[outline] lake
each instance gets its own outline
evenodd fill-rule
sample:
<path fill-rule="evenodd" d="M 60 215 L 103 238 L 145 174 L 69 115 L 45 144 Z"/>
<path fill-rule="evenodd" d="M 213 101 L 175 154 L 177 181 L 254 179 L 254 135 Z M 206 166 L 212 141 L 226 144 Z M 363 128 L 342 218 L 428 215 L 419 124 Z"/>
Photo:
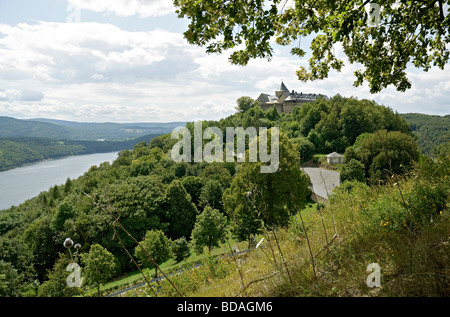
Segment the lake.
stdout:
<path fill-rule="evenodd" d="M 65 183 L 68 178 L 75 179 L 84 174 L 91 166 L 98 165 L 104 162 L 112 162 L 117 158 L 118 152 L 102 153 L 76 156 L 60 159 L 44 161 L 11 170 L 0 172 L 0 210 L 6 209 L 12 206 L 16 206 L 38 195 L 40 192 L 48 190 L 55 185 L 60 185 Z"/>

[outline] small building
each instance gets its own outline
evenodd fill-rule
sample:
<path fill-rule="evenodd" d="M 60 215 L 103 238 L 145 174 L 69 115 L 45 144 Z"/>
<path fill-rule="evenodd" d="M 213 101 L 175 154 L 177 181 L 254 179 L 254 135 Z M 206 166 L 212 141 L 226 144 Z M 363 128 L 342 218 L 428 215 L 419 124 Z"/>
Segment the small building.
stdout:
<path fill-rule="evenodd" d="M 345 159 L 346 158 L 342 155 L 337 153 L 338 152 L 334 152 L 329 154 L 326 156 L 328 164 L 340 164 L 344 163 Z"/>

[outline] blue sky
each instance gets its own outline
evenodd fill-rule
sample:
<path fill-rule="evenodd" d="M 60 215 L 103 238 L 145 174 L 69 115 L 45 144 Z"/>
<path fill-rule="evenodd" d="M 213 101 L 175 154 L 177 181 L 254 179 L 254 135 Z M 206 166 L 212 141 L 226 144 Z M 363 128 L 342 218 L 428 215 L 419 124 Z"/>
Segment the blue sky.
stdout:
<path fill-rule="evenodd" d="M 428 73 L 410 69 L 410 77 L 413 87 L 403 94 L 390 87 L 377 94 L 370 94 L 367 85 L 357 88 L 353 87 L 353 72 L 359 67 L 347 64 L 340 73 L 332 73 L 329 78 L 321 81 L 304 83 L 297 80 L 295 73 L 299 66 L 307 65 L 307 60 L 294 57 L 289 54 L 290 47 L 274 46 L 275 54 L 270 62 L 263 59 L 251 61 L 246 67 L 235 66 L 228 63 L 228 53 L 221 55 L 207 55 L 202 48 L 187 44 L 182 34 L 187 25 L 187 21 L 178 19 L 169 0 L 0 0 L 0 116 L 9 116 L 19 118 L 47 118 L 91 122 L 159 122 L 205 120 L 217 120 L 233 113 L 236 99 L 242 96 L 249 96 L 256 99 L 261 92 L 273 93 L 283 79 L 288 89 L 310 93 L 322 93 L 331 97 L 338 93 L 346 97 L 368 98 L 402 113 L 415 112 L 440 115 L 450 114 L 450 70 L 431 69 Z M 307 49 L 307 40 L 302 40 L 302 46 Z"/>

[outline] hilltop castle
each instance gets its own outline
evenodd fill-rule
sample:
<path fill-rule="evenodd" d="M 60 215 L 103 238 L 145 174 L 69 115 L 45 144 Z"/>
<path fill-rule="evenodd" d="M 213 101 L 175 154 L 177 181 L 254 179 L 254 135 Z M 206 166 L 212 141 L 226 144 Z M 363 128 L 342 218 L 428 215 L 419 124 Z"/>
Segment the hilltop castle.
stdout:
<path fill-rule="evenodd" d="M 301 92 L 299 93 L 293 90 L 290 92 L 282 81 L 280 87 L 275 91 L 275 95 L 270 95 L 265 93 L 261 93 L 257 100 L 260 104 L 262 110 L 266 110 L 272 107 L 276 106 L 279 113 L 291 113 L 295 106 L 299 106 L 304 103 L 308 102 L 312 102 L 320 97 L 328 100 L 329 98 L 327 96 L 319 94 L 305 94 Z"/>

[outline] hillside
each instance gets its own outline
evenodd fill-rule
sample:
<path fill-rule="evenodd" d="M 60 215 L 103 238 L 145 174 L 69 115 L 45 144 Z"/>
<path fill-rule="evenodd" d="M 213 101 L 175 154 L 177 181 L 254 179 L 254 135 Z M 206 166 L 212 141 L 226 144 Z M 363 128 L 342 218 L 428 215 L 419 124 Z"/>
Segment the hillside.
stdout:
<path fill-rule="evenodd" d="M 23 137 L 19 138 L 0 138 L 0 171 L 2 171 L 18 167 L 26 164 L 48 159 L 54 159 L 69 156 L 78 155 L 119 151 L 133 148 L 133 146 L 141 142 L 147 142 L 159 135 L 147 135 L 135 139 L 124 141 L 89 141 L 67 140 Z"/>
<path fill-rule="evenodd" d="M 20 120 L 14 118 L 6 117 L 0 117 L 0 137 L 34 137 L 38 138 L 59 139 L 69 139 L 71 132 L 69 129 L 49 123 Z"/>
<path fill-rule="evenodd" d="M 450 115 L 443 116 L 429 115 L 417 113 L 410 113 L 401 115 L 410 125 L 412 131 L 417 135 L 419 147 L 423 153 L 429 154 L 433 154 L 434 150 L 440 145 L 450 141 Z"/>
<path fill-rule="evenodd" d="M 280 127 L 280 151 L 279 170 L 275 173 L 260 173 L 261 162 L 173 162 L 170 152 L 177 140 L 172 139 L 170 134 L 163 134 L 120 154 L 113 163 L 94 167 L 78 179 L 56 186 L 19 206 L 0 212 L 0 266 L 7 273 L 0 281 L 0 296 L 89 296 L 97 292 L 97 286 L 143 268 L 144 276 L 151 277 L 157 270 L 137 246 L 136 240 L 152 250 L 152 241 L 161 241 L 163 256 L 152 252 L 160 265 L 173 260 L 180 266 L 190 264 L 182 261 L 194 254 L 204 255 L 203 267 L 172 278 L 161 283 L 158 292 L 163 296 L 216 296 L 448 296 L 450 261 L 448 257 L 450 182 L 449 157 L 443 155 L 434 159 L 417 155 L 418 147 L 407 122 L 391 109 L 367 100 L 337 97 L 330 100 L 319 100 L 296 109 L 292 114 L 279 114 L 273 108 L 263 112 L 258 106 L 217 121 L 203 122 L 202 130 L 213 126 L 225 131 L 227 127 Z M 313 154 L 353 148 L 355 157 L 363 159 L 357 167 L 363 178 L 344 182 L 331 197 L 328 205 L 312 205 L 309 179 L 299 166 Z M 89 258 L 96 251 L 109 258 L 104 279 L 98 282 L 87 279 L 81 288 L 65 287 L 68 273 L 65 269 L 71 260 L 62 242 L 69 237 L 81 247 L 73 254 L 84 272 L 99 269 L 90 265 Z M 254 251 L 237 259 L 233 257 L 220 261 L 208 256 L 210 250 L 225 242 L 231 240 L 228 250 L 238 242 L 245 243 Z M 382 289 L 369 289 L 366 283 L 367 265 L 378 262 L 382 269 Z M 142 288 L 137 296 L 154 296 L 151 288 Z M 264 243 L 255 251 L 256 237 L 265 237 Z M 188 129 L 194 129 L 193 123 L 186 123 Z"/>
<path fill-rule="evenodd" d="M 176 127 L 185 125 L 181 122 L 163 123 L 86 123 L 47 119 L 41 119 L 23 120 L 7 117 L 0 117 L 0 137 L 31 137 L 64 140 L 85 140 L 94 141 L 98 140 L 117 141 L 127 140 L 151 134 L 163 134 L 168 133 Z"/>
<path fill-rule="evenodd" d="M 164 123 L 87 123 L 46 119 L 23 120 L 7 117 L 0 117 L 0 171 L 11 169 L 25 164 L 47 159 L 75 155 L 118 151 L 126 149 L 132 149 L 134 145 L 142 141 L 149 142 L 153 137 L 171 132 L 174 128 L 185 124 L 180 122 Z"/>

